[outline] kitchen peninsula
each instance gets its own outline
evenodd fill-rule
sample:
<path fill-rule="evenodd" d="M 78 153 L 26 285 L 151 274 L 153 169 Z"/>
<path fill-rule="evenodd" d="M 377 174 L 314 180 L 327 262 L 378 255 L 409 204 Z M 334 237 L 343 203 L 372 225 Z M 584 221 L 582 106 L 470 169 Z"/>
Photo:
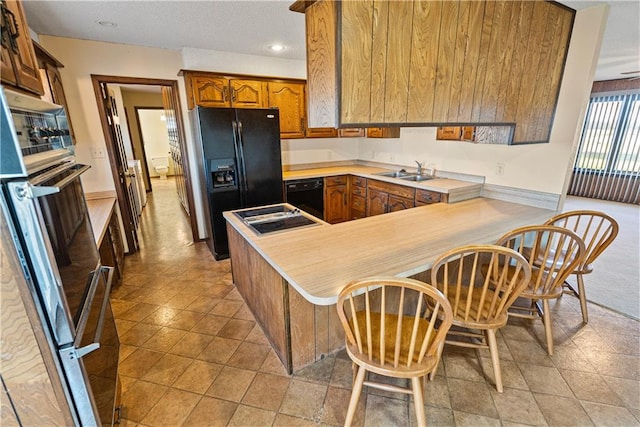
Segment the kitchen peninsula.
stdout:
<path fill-rule="evenodd" d="M 332 225 L 322 224 L 270 234 L 258 235 L 232 212 L 225 212 L 234 283 L 255 316 L 287 370 L 293 372 L 320 359 L 344 346 L 344 337 L 335 307 L 339 290 L 350 281 L 373 275 L 390 275 L 426 279 L 425 273 L 439 255 L 448 250 L 461 245 L 492 243 L 506 232 L 519 226 L 542 223 L 553 215 L 554 211 L 485 198 L 476 198 L 456 203 L 439 203 Z"/>

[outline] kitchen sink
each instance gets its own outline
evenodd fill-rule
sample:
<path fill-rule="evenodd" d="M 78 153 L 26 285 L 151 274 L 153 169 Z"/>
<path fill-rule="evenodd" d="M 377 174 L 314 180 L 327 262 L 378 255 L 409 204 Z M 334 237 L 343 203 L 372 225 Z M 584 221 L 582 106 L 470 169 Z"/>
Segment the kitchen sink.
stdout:
<path fill-rule="evenodd" d="M 432 176 L 424 175 L 411 175 L 409 176 L 399 177 L 400 179 L 408 181 L 412 181 L 417 182 L 429 180 L 433 179 L 433 177 Z"/>
<path fill-rule="evenodd" d="M 416 174 L 415 173 L 407 172 L 403 170 L 399 170 L 401 171 L 393 171 L 381 172 L 374 174 L 376 175 L 389 177 L 400 178 L 405 177 L 416 176 Z"/>

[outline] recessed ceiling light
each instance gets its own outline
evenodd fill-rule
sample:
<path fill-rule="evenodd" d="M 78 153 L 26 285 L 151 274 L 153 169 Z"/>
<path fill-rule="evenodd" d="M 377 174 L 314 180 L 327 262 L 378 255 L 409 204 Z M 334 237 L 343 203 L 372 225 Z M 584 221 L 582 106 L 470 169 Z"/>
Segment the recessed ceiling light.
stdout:
<path fill-rule="evenodd" d="M 117 23 L 116 23 L 109 21 L 96 21 L 96 23 L 102 26 L 107 27 L 117 27 Z"/>
<path fill-rule="evenodd" d="M 280 52 L 286 49 L 285 48 L 283 45 L 281 45 L 279 44 L 269 45 L 269 49 L 275 52 Z"/>

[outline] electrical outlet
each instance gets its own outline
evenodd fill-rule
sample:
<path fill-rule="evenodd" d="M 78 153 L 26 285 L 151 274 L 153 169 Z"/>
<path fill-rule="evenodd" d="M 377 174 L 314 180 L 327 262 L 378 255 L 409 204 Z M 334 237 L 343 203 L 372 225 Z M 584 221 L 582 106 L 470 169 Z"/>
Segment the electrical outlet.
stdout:
<path fill-rule="evenodd" d="M 504 174 L 505 164 L 501 162 L 498 162 L 496 165 L 496 175 L 502 175 Z"/>
<path fill-rule="evenodd" d="M 93 147 L 92 150 L 92 157 L 97 159 L 98 158 L 105 158 L 105 149 L 103 148 Z"/>

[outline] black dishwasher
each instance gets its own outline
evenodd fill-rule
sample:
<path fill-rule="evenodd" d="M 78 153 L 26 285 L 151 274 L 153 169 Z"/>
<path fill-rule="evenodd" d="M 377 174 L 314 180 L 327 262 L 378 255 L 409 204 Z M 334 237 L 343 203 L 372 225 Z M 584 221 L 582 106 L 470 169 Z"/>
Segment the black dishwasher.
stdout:
<path fill-rule="evenodd" d="M 286 202 L 320 219 L 324 219 L 324 211 L 323 194 L 324 178 L 313 178 L 311 179 L 303 179 L 286 181 L 285 185 L 286 193 Z"/>

